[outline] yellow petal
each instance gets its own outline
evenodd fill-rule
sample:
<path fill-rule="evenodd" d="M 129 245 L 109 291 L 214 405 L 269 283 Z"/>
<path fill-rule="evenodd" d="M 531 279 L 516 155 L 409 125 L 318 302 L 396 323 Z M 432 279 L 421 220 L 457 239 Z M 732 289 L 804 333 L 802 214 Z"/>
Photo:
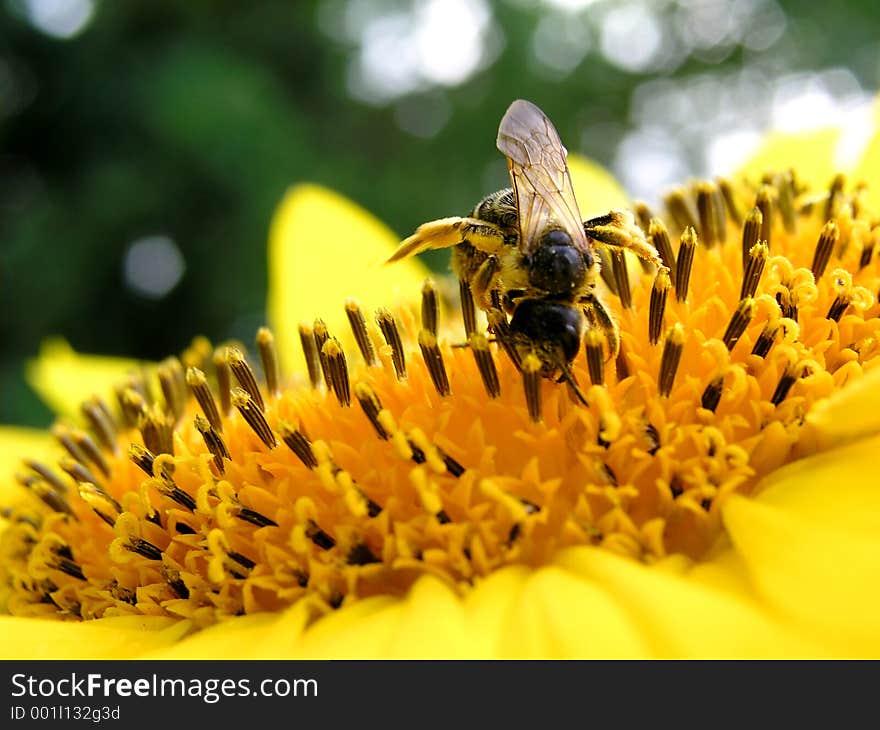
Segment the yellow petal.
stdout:
<path fill-rule="evenodd" d="M 306 631 L 299 646 L 297 657 L 317 659 L 366 659 L 387 657 L 402 608 L 402 601 L 387 597 L 376 597 L 363 600 L 334 612 L 320 619 Z"/>
<path fill-rule="evenodd" d="M 847 384 L 828 398 L 814 405 L 808 414 L 806 420 L 811 432 L 804 434 L 802 441 L 811 450 L 831 448 L 880 431 L 880 367 L 869 370 L 860 378 Z"/>
<path fill-rule="evenodd" d="M 51 451 L 54 441 L 49 432 L 44 430 L 7 426 L 0 426 L 0 504 L 4 503 L 10 495 L 14 495 L 19 489 L 18 485 L 10 477 L 20 466 L 23 458 L 41 458 Z"/>
<path fill-rule="evenodd" d="M 378 306 L 393 306 L 399 301 L 410 301 L 420 290 L 428 270 L 416 260 L 408 260 L 385 266 L 385 262 L 401 239 L 375 218 L 352 202 L 333 192 L 315 185 L 294 186 L 287 192 L 272 220 L 269 239 L 269 270 L 268 317 L 277 339 L 279 355 L 287 368 L 303 368 L 302 356 L 295 355 L 299 350 L 297 327 L 301 321 L 312 323 L 317 316 L 325 320 L 332 335 L 341 337 L 350 331 L 343 304 L 347 298 L 357 298 L 369 321 Z"/>
<path fill-rule="evenodd" d="M 572 154 L 567 158 L 573 186 L 581 215 L 585 219 L 617 209 L 627 208 L 630 204 L 629 197 L 610 172 L 596 162 L 576 154 Z"/>
<path fill-rule="evenodd" d="M 866 181 L 870 183 L 866 191 L 866 203 L 875 209 L 880 208 L 880 186 L 876 182 L 880 173 L 880 97 L 875 102 L 874 118 L 875 128 L 874 133 L 863 151 L 859 161 L 853 170 L 852 176 L 853 182 Z"/>
<path fill-rule="evenodd" d="M 840 138 L 840 128 L 821 128 L 800 133 L 774 133 L 766 136 L 760 148 L 739 170 L 739 175 L 758 181 L 766 171 L 784 171 L 790 169 L 795 161 L 798 181 L 806 183 L 813 189 L 826 189 L 835 174 L 834 156 L 836 147 Z"/>
<path fill-rule="evenodd" d="M 93 395 L 107 396 L 115 385 L 129 374 L 143 369 L 148 366 L 135 360 L 93 355 L 86 355 L 75 352 L 66 341 L 60 338 L 49 338 L 42 343 L 39 356 L 28 363 L 26 369 L 26 379 L 47 405 L 59 415 L 79 417 L 79 405 L 85 399 Z"/>
<path fill-rule="evenodd" d="M 637 627 L 654 656 L 676 658 L 722 658 L 814 656 L 822 652 L 819 647 L 761 611 L 759 606 L 746 598 L 679 576 L 668 570 L 659 570 L 630 561 L 599 549 L 582 547 L 565 550 L 557 557 L 557 563 L 579 576 L 596 582 L 615 599 Z"/>
<path fill-rule="evenodd" d="M 729 500 L 723 512 L 724 522 L 738 551 L 746 562 L 751 579 L 762 599 L 790 624 L 797 624 L 839 656 L 880 658 L 880 535 L 859 530 L 851 531 L 828 526 L 820 520 L 812 520 L 771 504 L 736 496 Z M 824 485 L 830 504 L 834 499 L 834 492 L 840 481 Z M 864 505 L 864 509 L 878 511 L 880 500 L 876 496 Z"/>
<path fill-rule="evenodd" d="M 191 629 L 189 621 L 158 617 L 137 616 L 108 618 L 82 622 L 72 622 L 0 616 L 0 659 L 88 659 L 133 658 L 164 646 L 172 645 Z"/>

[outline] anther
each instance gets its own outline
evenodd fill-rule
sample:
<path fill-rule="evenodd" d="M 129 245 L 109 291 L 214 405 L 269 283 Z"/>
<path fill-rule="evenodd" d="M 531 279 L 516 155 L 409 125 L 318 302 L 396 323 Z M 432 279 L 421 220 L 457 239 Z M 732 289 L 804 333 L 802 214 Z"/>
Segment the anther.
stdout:
<path fill-rule="evenodd" d="M 336 545 L 336 540 L 317 525 L 314 521 L 309 519 L 306 529 L 306 536 L 318 547 L 324 550 L 328 550 L 332 548 Z"/>
<path fill-rule="evenodd" d="M 467 342 L 472 353 L 486 391 L 490 398 L 496 398 L 500 396 L 500 385 L 495 364 L 489 346 L 488 338 L 481 334 L 473 334 Z"/>
<path fill-rule="evenodd" d="M 174 422 L 162 410 L 158 404 L 151 409 L 145 412 L 140 419 L 139 426 L 144 443 L 149 450 L 156 454 L 168 453 L 173 455 L 173 442 Z"/>
<path fill-rule="evenodd" d="M 368 332 L 364 315 L 357 301 L 353 299 L 348 299 L 345 303 L 345 311 L 358 348 L 365 362 L 369 366 L 376 366 L 378 362 L 373 344 Z"/>
<path fill-rule="evenodd" d="M 278 444 L 262 410 L 257 405 L 249 393 L 241 388 L 236 388 L 231 395 L 232 403 L 255 433 L 268 448 L 273 448 Z"/>
<path fill-rule="evenodd" d="M 217 350 L 213 357 L 213 361 L 217 382 L 218 393 L 220 401 L 220 411 L 222 415 L 226 416 L 230 413 L 231 407 L 231 375 L 226 348 L 222 348 Z"/>
<path fill-rule="evenodd" d="M 670 270 L 664 266 L 658 269 L 653 285 L 650 297 L 648 328 L 649 342 L 653 345 L 658 343 L 661 336 L 668 293 L 671 287 Z"/>
<path fill-rule="evenodd" d="M 820 234 L 818 242 L 815 249 L 811 268 L 816 282 L 820 279 L 824 273 L 832 252 L 838 241 L 840 236 L 840 231 L 837 224 L 834 220 L 830 220 L 825 223 Z"/>
<path fill-rule="evenodd" d="M 672 248 L 668 232 L 665 226 L 661 220 L 654 217 L 651 221 L 648 235 L 652 244 L 658 252 L 663 263 L 669 270 L 669 274 L 672 284 L 675 285 L 676 281 L 676 264 L 675 255 Z"/>
<path fill-rule="evenodd" d="M 387 440 L 390 436 L 380 422 L 379 415 L 382 410 L 382 404 L 372 388 L 366 383 L 360 382 L 355 385 L 354 389 L 355 395 L 364 413 L 367 417 L 380 439 Z"/>
<path fill-rule="evenodd" d="M 204 369 L 212 356 L 213 350 L 210 340 L 203 336 L 196 336 L 192 340 L 187 348 L 181 353 L 180 360 L 185 371 L 192 367 L 200 369 Z"/>
<path fill-rule="evenodd" d="M 522 372 L 527 408 L 532 421 L 539 423 L 542 419 L 541 386 L 541 363 L 536 355 L 529 353 L 522 361 Z"/>
<path fill-rule="evenodd" d="M 703 181 L 697 185 L 696 199 L 700 228 L 700 239 L 705 246 L 711 247 L 724 237 L 724 221 L 723 214 L 718 197 L 718 190 L 714 183 Z"/>
<path fill-rule="evenodd" d="M 142 394 L 138 391 L 130 387 L 126 387 L 119 397 L 120 403 L 126 423 L 131 427 L 137 427 L 142 417 L 148 410 L 147 403 Z"/>
<path fill-rule="evenodd" d="M 622 381 L 629 377 L 631 373 L 627 356 L 627 348 L 623 341 L 619 343 L 617 355 L 615 359 L 615 375 L 618 382 Z"/>
<path fill-rule="evenodd" d="M 278 395 L 280 382 L 280 374 L 277 353 L 273 335 L 270 329 L 262 326 L 258 331 L 256 337 L 256 342 L 266 385 L 267 392 L 273 397 Z"/>
<path fill-rule="evenodd" d="M 715 412 L 721 397 L 723 386 L 723 375 L 719 375 L 711 380 L 704 390 L 701 397 L 701 404 L 702 408 Z"/>
<path fill-rule="evenodd" d="M 463 280 L 459 280 L 460 298 L 460 302 L 466 337 L 469 337 L 476 332 L 476 310 L 472 292 L 469 283 Z"/>
<path fill-rule="evenodd" d="M 667 194 L 664 198 L 664 203 L 670 215 L 678 228 L 683 231 L 689 227 L 696 228 L 698 223 L 693 213 L 687 200 L 686 191 L 682 188 L 676 188 Z"/>
<path fill-rule="evenodd" d="M 584 336 L 584 341 L 587 364 L 590 377 L 592 384 L 597 385 L 604 385 L 604 368 L 603 339 L 598 330 L 594 328 L 589 328 Z"/>
<path fill-rule="evenodd" d="M 318 466 L 318 461 L 312 449 L 310 441 L 302 432 L 286 422 L 281 422 L 279 426 L 281 437 L 283 441 L 308 469 L 313 469 Z"/>
<path fill-rule="evenodd" d="M 72 458 L 65 456 L 59 460 L 59 467 L 72 478 L 76 482 L 86 482 L 97 483 L 98 479 L 86 466 Z"/>
<path fill-rule="evenodd" d="M 689 282 L 697 240 L 696 232 L 693 227 L 687 227 L 682 234 L 678 253 L 675 282 L 676 294 L 677 301 L 681 302 L 686 300 L 688 291 Z"/>
<path fill-rule="evenodd" d="M 878 230 L 876 227 L 871 231 L 871 235 L 864 242 L 860 257 L 859 268 L 860 270 L 868 266 L 871 261 L 875 245 L 876 239 L 878 235 Z"/>
<path fill-rule="evenodd" d="M 796 223 L 794 204 L 794 181 L 791 171 L 787 171 L 779 174 L 775 179 L 777 194 L 778 207 L 786 232 L 790 234 L 795 233 L 795 221 Z"/>
<path fill-rule="evenodd" d="M 518 352 L 516 348 L 513 344 L 513 339 L 509 323 L 503 313 L 500 309 L 494 309 L 487 313 L 487 319 L 490 331 L 495 335 L 496 340 L 505 351 L 508 356 L 518 370 L 522 370 L 522 363 Z"/>
<path fill-rule="evenodd" d="M 235 515 L 237 518 L 254 525 L 258 527 L 274 526 L 278 527 L 278 523 L 270 518 L 254 510 L 244 507 L 240 507 Z"/>
<path fill-rule="evenodd" d="M 68 484 L 52 469 L 40 462 L 30 459 L 25 459 L 23 463 L 32 471 L 52 486 L 52 488 L 62 494 L 66 494 L 69 490 Z"/>
<path fill-rule="evenodd" d="M 116 518 L 122 511 L 121 506 L 116 500 L 111 498 L 105 491 L 93 483 L 83 482 L 79 482 L 78 487 L 79 495 L 103 521 L 112 527 Z"/>
<path fill-rule="evenodd" d="M 658 391 L 661 396 L 668 397 L 671 393 L 683 350 L 684 340 L 684 331 L 682 325 L 677 323 L 667 331 L 658 377 Z"/>
<path fill-rule="evenodd" d="M 756 202 L 756 206 L 760 211 L 762 216 L 760 232 L 760 240 L 764 242 L 770 249 L 771 245 L 773 203 L 772 199 L 773 195 L 772 188 L 768 185 L 762 185 L 757 195 Z"/>
<path fill-rule="evenodd" d="M 842 174 L 837 174 L 832 181 L 829 188 L 829 192 L 824 211 L 824 219 L 829 220 L 836 217 L 839 198 L 841 197 L 845 183 L 845 176 Z"/>
<path fill-rule="evenodd" d="M 186 397 L 185 392 L 181 392 L 181 383 L 183 379 L 183 374 L 179 359 L 171 357 L 160 363 L 157 369 L 157 375 L 165 401 L 166 411 L 174 417 L 175 421 L 179 419 L 184 410 Z"/>
<path fill-rule="evenodd" d="M 321 382 L 321 369 L 320 356 L 316 344 L 314 333 L 312 327 L 305 323 L 301 323 L 298 329 L 301 343 L 306 363 L 309 378 L 312 388 L 318 388 Z"/>
<path fill-rule="evenodd" d="M 95 466 L 106 476 L 110 475 L 110 467 L 102 451 L 89 434 L 81 430 L 75 429 L 70 434 L 79 450 L 85 455 L 87 461 Z M 73 453 L 70 454 L 78 461 L 83 461 Z"/>
<path fill-rule="evenodd" d="M 52 488 L 48 483 L 39 480 L 35 480 L 27 484 L 28 488 L 47 506 L 54 512 L 63 513 L 75 518 L 73 509 L 63 494 Z"/>
<path fill-rule="evenodd" d="M 220 433 L 222 430 L 222 421 L 212 392 L 204 374 L 200 369 L 191 366 L 186 373 L 186 380 L 192 392 L 204 415 L 212 427 Z"/>
<path fill-rule="evenodd" d="M 215 465 L 219 474 L 224 474 L 225 470 L 224 459 L 231 460 L 231 455 L 222 437 L 206 418 L 196 415 L 195 420 L 195 427 L 202 436 L 206 446 L 213 456 Z"/>
<path fill-rule="evenodd" d="M 764 359 L 770 351 L 774 343 L 776 335 L 779 329 L 779 323 L 770 320 L 766 325 L 756 341 L 751 353 Z"/>
<path fill-rule="evenodd" d="M 153 467 L 155 459 L 155 455 L 148 449 L 136 443 L 132 443 L 129 447 L 128 455 L 130 460 L 142 470 L 149 477 L 153 477 Z"/>
<path fill-rule="evenodd" d="M 615 286 L 615 290 L 621 302 L 622 307 L 626 309 L 631 308 L 632 304 L 630 285 L 626 259 L 624 250 L 618 249 L 611 250 L 612 270 Z"/>
<path fill-rule="evenodd" d="M 419 333 L 418 340 L 420 349 L 427 369 L 435 388 L 440 396 L 446 397 L 451 393 L 446 370 L 440 349 L 435 336 L 427 330 L 422 329 Z"/>
<path fill-rule="evenodd" d="M 227 356 L 230 368 L 238 381 L 240 386 L 250 397 L 254 405 L 261 411 L 265 410 L 264 402 L 254 373 L 241 350 L 235 347 L 229 347 L 227 351 Z"/>
<path fill-rule="evenodd" d="M 341 406 L 347 407 L 351 405 L 349 377 L 345 355 L 341 345 L 337 339 L 333 338 L 326 341 L 322 349 L 322 358 L 326 363 L 326 374 L 328 378 L 328 384 Z"/>
<path fill-rule="evenodd" d="M 794 370 L 791 366 L 787 366 L 784 371 L 771 398 L 771 402 L 775 405 L 779 405 L 786 397 L 797 379 L 795 375 Z"/>
<path fill-rule="evenodd" d="M 766 262 L 768 255 L 768 248 L 764 243 L 760 243 L 753 246 L 748 253 L 744 266 L 743 278 L 741 286 L 740 296 L 741 300 L 746 298 L 755 296 Z"/>
<path fill-rule="evenodd" d="M 841 290 L 837 295 L 835 299 L 832 303 L 826 315 L 827 319 L 839 322 L 851 302 L 851 293 L 847 290 Z"/>
<path fill-rule="evenodd" d="M 56 424 L 51 427 L 51 432 L 53 436 L 58 442 L 68 453 L 71 457 L 80 462 L 84 462 L 88 459 L 85 453 L 76 442 L 70 429 L 61 424 Z M 89 439 L 94 446 L 100 456 L 101 452 L 90 438 Z"/>
<path fill-rule="evenodd" d="M 737 226 L 741 225 L 742 221 L 742 216 L 736 201 L 732 187 L 730 183 L 727 179 L 718 177 L 716 181 L 723 198 L 727 213 L 732 222 Z"/>
<path fill-rule="evenodd" d="M 112 417 L 108 417 L 108 408 L 96 397 L 81 403 L 81 410 L 101 445 L 106 450 L 114 454 L 118 453 L 117 432 Z"/>
<path fill-rule="evenodd" d="M 438 331 L 439 307 L 439 299 L 437 290 L 433 280 L 427 278 L 424 283 L 421 292 L 421 322 L 422 328 L 427 330 L 436 336 Z"/>
<path fill-rule="evenodd" d="M 753 298 L 749 297 L 741 301 L 732 315 L 722 339 L 728 350 L 732 350 L 744 332 L 746 328 L 756 314 L 757 306 Z"/>
<path fill-rule="evenodd" d="M 391 313 L 386 309 L 382 308 L 377 311 L 376 317 L 377 323 L 387 343 L 391 350 L 391 358 L 398 380 L 406 378 L 406 364 L 403 346 L 395 319 Z"/>
<path fill-rule="evenodd" d="M 749 256 L 754 246 L 759 243 L 764 217 L 760 209 L 756 207 L 749 212 L 743 225 L 742 238 L 742 254 L 743 268 L 746 268 Z"/>
<path fill-rule="evenodd" d="M 329 376 L 327 370 L 327 365 L 326 358 L 323 351 L 324 344 L 328 341 L 330 337 L 328 329 L 325 322 L 320 319 L 316 319 L 313 328 L 313 335 L 324 383 L 329 389 L 330 385 Z"/>

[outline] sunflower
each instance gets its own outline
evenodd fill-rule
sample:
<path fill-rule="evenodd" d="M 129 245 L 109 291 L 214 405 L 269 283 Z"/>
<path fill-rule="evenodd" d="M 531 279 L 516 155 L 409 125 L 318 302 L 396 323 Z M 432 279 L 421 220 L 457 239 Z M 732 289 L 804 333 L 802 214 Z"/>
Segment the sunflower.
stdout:
<path fill-rule="evenodd" d="M 664 261 L 656 271 L 619 255 L 606 265 L 607 299 L 621 328 L 621 353 L 608 362 L 596 333 L 588 333 L 574 371 L 588 404 L 575 403 L 565 386 L 541 381 L 539 413 L 527 406 L 520 371 L 480 335 L 463 348 L 461 324 L 415 263 L 379 268 L 398 239 L 353 204 L 313 185 L 294 188 L 280 205 L 270 234 L 270 329 L 260 330 L 251 360 L 241 345 L 197 340 L 180 356 L 151 367 L 79 355 L 55 340 L 29 370 L 33 384 L 64 417 L 47 437 L 8 429 L 3 435 L 5 526 L 0 542 L 5 657 L 286 657 L 290 658 L 695 657 L 847 657 L 880 655 L 880 496 L 873 479 L 880 439 L 880 325 L 877 196 L 867 185 L 876 174 L 880 143 L 876 138 L 847 178 L 831 170 L 832 133 L 807 140 L 776 139 L 736 177 L 690 183 L 665 195 L 662 210 L 635 203 L 636 219 Z M 583 211 L 619 207 L 627 201 L 604 171 L 574 157 L 571 169 Z M 33 453 L 16 471 L 9 459 Z"/>

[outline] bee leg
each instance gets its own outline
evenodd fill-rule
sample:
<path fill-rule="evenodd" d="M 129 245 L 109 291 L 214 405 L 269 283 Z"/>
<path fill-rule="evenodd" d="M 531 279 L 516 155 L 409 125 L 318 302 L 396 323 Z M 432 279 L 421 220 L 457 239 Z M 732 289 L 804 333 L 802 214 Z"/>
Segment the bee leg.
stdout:
<path fill-rule="evenodd" d="M 451 217 L 429 222 L 419 226 L 413 234 L 400 243 L 398 248 L 386 262 L 389 263 L 433 249 L 447 248 L 455 246 L 463 242 L 467 242 L 480 251 L 491 254 L 500 251 L 505 242 L 505 236 L 499 227 L 494 224 L 474 218 Z"/>
<path fill-rule="evenodd" d="M 517 369 L 522 371 L 520 355 L 515 346 L 513 337 L 507 317 L 501 308 L 493 308 L 487 311 L 487 317 L 490 332 L 494 335 L 496 341 L 502 347 Z"/>
<path fill-rule="evenodd" d="M 620 346 L 619 330 L 616 323 L 608 312 L 603 303 L 596 298 L 591 296 L 583 300 L 583 311 L 589 324 L 594 327 L 601 329 L 605 334 L 609 349 L 610 359 L 616 359 Z"/>
<path fill-rule="evenodd" d="M 613 211 L 613 212 L 585 221 L 583 225 L 585 234 L 591 239 L 602 245 L 615 249 L 629 250 L 641 259 L 649 262 L 657 266 L 661 266 L 662 262 L 656 250 L 646 239 L 631 213 L 627 212 Z"/>

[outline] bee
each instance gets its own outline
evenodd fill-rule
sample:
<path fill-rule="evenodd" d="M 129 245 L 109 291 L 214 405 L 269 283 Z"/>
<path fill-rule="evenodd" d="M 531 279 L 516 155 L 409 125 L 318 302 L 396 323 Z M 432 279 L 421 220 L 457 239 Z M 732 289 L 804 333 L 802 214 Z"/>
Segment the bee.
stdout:
<path fill-rule="evenodd" d="M 452 270 L 459 279 L 466 335 L 470 337 L 476 330 L 475 304 L 486 313 L 492 332 L 518 368 L 529 354 L 538 358 L 541 376 L 568 382 L 579 400 L 586 402 L 570 370 L 588 328 L 600 328 L 605 334 L 610 358 L 616 356 L 620 344 L 617 325 L 596 291 L 601 266 L 596 246 L 626 249 L 654 264 L 661 265 L 657 252 L 646 240 L 630 212 L 611 212 L 583 222 L 575 197 L 566 160 L 568 155 L 553 124 L 536 105 L 521 99 L 512 103 L 500 122 L 496 145 L 507 159 L 512 187 L 492 193 L 477 204 L 469 217 L 451 217 L 425 223 L 399 245 L 389 263 L 431 249 L 452 247 Z"/>

